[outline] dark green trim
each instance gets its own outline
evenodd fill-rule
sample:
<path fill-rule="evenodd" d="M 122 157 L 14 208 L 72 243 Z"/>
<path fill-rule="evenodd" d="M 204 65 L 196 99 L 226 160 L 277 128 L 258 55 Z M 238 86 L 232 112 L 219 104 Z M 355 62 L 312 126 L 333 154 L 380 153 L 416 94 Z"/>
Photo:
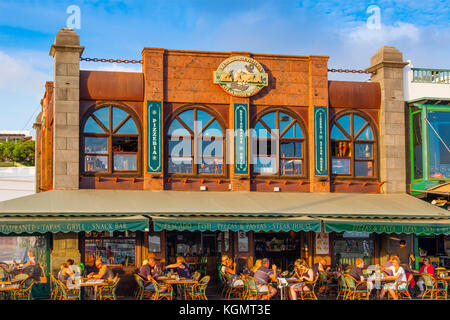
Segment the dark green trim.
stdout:
<path fill-rule="evenodd" d="M 249 129 L 249 125 L 248 117 L 249 119 L 248 104 L 234 104 L 234 174 L 249 174 L 249 160 L 248 153 L 249 145 L 248 141 L 249 137 L 248 133 Z"/>
<path fill-rule="evenodd" d="M 161 101 L 147 101 L 147 164 L 148 162 L 147 169 L 148 172 L 158 173 L 162 173 L 162 159 L 163 155 L 162 142 L 163 144 L 162 135 L 162 105 Z"/>

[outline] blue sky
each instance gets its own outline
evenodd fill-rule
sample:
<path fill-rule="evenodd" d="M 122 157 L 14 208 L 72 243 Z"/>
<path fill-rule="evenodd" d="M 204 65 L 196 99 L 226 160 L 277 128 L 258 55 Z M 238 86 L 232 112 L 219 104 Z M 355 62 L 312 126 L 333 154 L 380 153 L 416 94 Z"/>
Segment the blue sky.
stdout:
<path fill-rule="evenodd" d="M 71 5 L 79 5 L 81 12 L 81 29 L 76 29 L 85 48 L 83 56 L 108 58 L 139 59 L 142 48 L 146 46 L 189 50 L 242 51 L 303 55 L 318 54 L 330 56 L 329 67 L 336 68 L 362 69 L 368 67 L 370 58 L 378 48 L 384 45 L 395 45 L 404 55 L 404 60 L 411 60 L 414 66 L 421 67 L 450 68 L 450 2 L 442 0 L 357 1 L 245 0 L 202 0 L 94 1 L 16 1 L 0 0 L 0 85 L 1 107 L 0 129 L 19 130 L 30 130 L 39 109 L 39 102 L 43 95 L 45 80 L 52 80 L 52 60 L 48 53 L 55 35 L 61 27 L 65 27 L 68 16 L 66 9 Z M 140 65 L 117 65 L 82 62 L 81 69 L 139 71 Z M 380 7 L 381 26 L 378 30 L 369 29 L 366 23 L 371 14 L 366 11 L 371 4 Z M 356 75 L 348 76 L 329 73 L 330 79 L 367 80 L 367 75 Z"/>

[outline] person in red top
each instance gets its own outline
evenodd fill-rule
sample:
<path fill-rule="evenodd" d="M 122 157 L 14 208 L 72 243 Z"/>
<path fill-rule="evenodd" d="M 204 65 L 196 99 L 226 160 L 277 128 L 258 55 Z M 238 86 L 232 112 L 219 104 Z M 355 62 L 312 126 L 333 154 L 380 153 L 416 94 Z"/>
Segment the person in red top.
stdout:
<path fill-rule="evenodd" d="M 415 273 L 425 273 L 430 274 L 434 276 L 435 270 L 434 272 L 434 268 L 430 263 L 430 262 L 429 258 L 424 258 L 423 260 L 423 264 L 419 271 L 414 270 Z M 417 282 L 417 284 L 420 290 L 420 295 L 419 293 L 418 298 L 422 297 L 424 292 L 424 281 L 421 277 Z"/>

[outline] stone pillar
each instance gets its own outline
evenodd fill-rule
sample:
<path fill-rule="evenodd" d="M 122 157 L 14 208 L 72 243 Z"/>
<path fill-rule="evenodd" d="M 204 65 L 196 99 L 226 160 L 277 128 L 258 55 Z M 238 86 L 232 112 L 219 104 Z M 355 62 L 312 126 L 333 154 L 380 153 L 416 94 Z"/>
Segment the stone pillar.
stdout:
<path fill-rule="evenodd" d="M 84 48 L 79 45 L 79 37 L 72 29 L 66 28 L 62 28 L 55 37 L 55 42 L 51 47 L 50 54 L 54 59 L 54 117 L 53 146 L 53 189 L 58 190 L 77 190 L 79 187 L 79 99 L 80 95 L 79 88 L 79 60 Z"/>
<path fill-rule="evenodd" d="M 57 233 L 53 234 L 53 248 L 50 254 L 50 271 L 54 273 L 59 271 L 61 264 L 67 261 L 67 259 L 73 259 L 75 264 L 79 264 L 81 261 L 81 254 L 79 250 L 79 246 L 78 235 L 77 233 L 72 232 L 70 233 Z"/>
<path fill-rule="evenodd" d="M 35 129 L 35 192 L 38 193 L 41 191 L 41 149 L 42 134 L 41 129 L 41 119 L 42 113 L 39 113 L 33 125 L 33 129 Z"/>
<path fill-rule="evenodd" d="M 380 181 L 384 183 L 381 188 L 382 193 L 406 193 L 406 130 L 405 125 L 406 117 L 403 86 L 403 67 L 409 63 L 403 61 L 402 53 L 393 46 L 382 46 L 374 55 L 371 59 L 371 66 L 366 70 L 374 73 L 369 81 L 375 82 L 379 82 L 381 90 L 381 101 L 379 121 L 379 161 Z"/>

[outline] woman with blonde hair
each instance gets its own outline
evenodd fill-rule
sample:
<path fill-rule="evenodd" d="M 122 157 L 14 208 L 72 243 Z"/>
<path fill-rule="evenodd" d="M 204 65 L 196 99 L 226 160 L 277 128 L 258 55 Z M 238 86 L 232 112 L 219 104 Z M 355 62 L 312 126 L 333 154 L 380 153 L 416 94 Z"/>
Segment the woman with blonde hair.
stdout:
<path fill-rule="evenodd" d="M 291 300 L 297 300 L 297 291 L 310 291 L 313 289 L 311 284 L 304 283 L 306 282 L 310 282 L 314 281 L 314 273 L 307 263 L 307 262 L 302 259 L 298 259 L 295 263 L 295 275 L 300 282 L 293 285 L 289 287 L 289 293 Z"/>
<path fill-rule="evenodd" d="M 232 278 L 232 286 L 235 287 L 242 286 L 243 282 L 236 273 L 236 262 L 233 263 L 232 259 L 225 255 L 223 256 L 222 257 L 222 264 L 221 271 Z"/>

